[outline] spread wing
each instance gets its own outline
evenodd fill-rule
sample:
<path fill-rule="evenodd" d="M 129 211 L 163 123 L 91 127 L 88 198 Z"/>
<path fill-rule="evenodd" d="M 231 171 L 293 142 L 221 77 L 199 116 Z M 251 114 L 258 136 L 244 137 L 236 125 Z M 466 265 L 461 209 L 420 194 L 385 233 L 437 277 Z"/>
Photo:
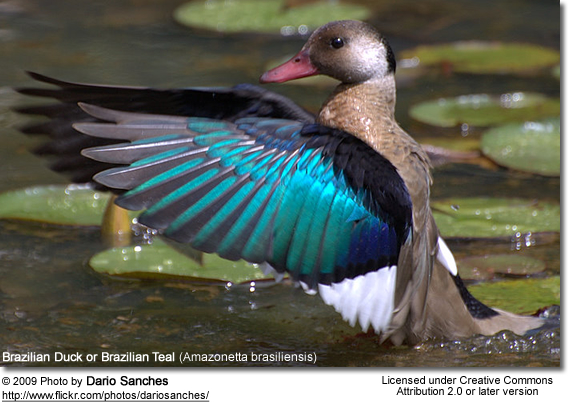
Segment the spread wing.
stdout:
<path fill-rule="evenodd" d="M 412 226 L 412 206 L 406 186 L 392 164 L 361 141 L 345 132 L 314 124 L 314 117 L 285 97 L 252 85 L 243 85 L 230 88 L 194 88 L 174 90 L 101 86 L 70 83 L 32 74 L 37 80 L 57 85 L 57 89 L 19 89 L 22 93 L 58 99 L 59 104 L 22 108 L 19 112 L 49 116 L 50 121 L 25 128 L 27 134 L 48 134 L 51 139 L 35 152 L 54 155 L 57 160 L 52 168 L 70 174 L 75 181 L 84 182 L 94 179 L 98 185 L 121 194 L 116 202 L 125 208 L 144 211 L 138 220 L 175 240 L 188 243 L 201 251 L 218 253 L 222 257 L 269 264 L 279 272 L 286 272 L 310 289 L 317 289 L 326 303 L 332 305 L 353 325 L 358 321 L 365 331 L 371 324 L 377 332 L 387 330 L 395 309 L 395 289 L 401 248 L 410 241 Z M 77 101 L 90 103 L 78 106 Z"/>
<path fill-rule="evenodd" d="M 126 209 L 145 210 L 138 220 L 143 224 L 162 231 L 165 236 L 207 252 L 214 252 L 227 259 L 241 259 L 257 263 L 267 262 L 280 272 L 286 271 L 310 288 L 339 282 L 396 265 L 401 245 L 406 241 L 411 225 L 411 207 L 406 187 L 391 164 L 358 139 L 340 131 L 317 125 L 282 119 L 244 118 L 229 122 L 204 118 L 189 118 L 120 112 L 82 104 L 87 113 L 111 123 L 78 123 L 76 129 L 90 136 L 126 141 L 118 144 L 85 149 L 83 155 L 101 162 L 126 165 L 97 173 L 95 180 L 107 187 L 125 191 L 115 202 Z"/>

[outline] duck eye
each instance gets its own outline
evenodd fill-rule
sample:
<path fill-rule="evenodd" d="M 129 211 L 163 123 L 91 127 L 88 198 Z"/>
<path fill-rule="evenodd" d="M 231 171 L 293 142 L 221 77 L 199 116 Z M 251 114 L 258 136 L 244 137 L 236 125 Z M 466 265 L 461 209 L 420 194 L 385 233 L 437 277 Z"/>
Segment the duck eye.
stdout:
<path fill-rule="evenodd" d="M 344 46 L 344 42 L 342 38 L 340 37 L 336 37 L 332 39 L 331 38 L 330 44 L 333 48 L 338 49 Z"/>

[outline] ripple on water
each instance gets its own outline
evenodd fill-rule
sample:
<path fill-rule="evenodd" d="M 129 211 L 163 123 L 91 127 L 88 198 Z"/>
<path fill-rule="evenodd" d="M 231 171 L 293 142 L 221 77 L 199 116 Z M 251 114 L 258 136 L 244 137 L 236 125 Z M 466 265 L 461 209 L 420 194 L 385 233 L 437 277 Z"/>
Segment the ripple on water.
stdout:
<path fill-rule="evenodd" d="M 547 319 L 547 323 L 539 330 L 526 335 L 518 335 L 509 331 L 503 331 L 491 336 L 477 336 L 463 340 L 443 341 L 432 343 L 422 343 L 415 348 L 421 352 L 457 355 L 466 354 L 473 357 L 472 365 L 477 365 L 475 357 L 492 355 L 504 357 L 493 361 L 497 365 L 539 365 L 544 360 L 547 366 L 560 364 L 560 315 L 559 306 L 551 306 L 541 312 L 540 316 Z"/>

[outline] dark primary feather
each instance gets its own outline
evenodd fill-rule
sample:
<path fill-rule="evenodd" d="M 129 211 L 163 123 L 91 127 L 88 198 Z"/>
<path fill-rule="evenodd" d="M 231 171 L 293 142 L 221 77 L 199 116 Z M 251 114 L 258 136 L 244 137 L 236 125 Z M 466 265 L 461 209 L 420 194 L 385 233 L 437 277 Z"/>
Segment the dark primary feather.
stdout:
<path fill-rule="evenodd" d="M 118 143 L 110 138 L 103 139 L 81 134 L 72 128 L 72 123 L 96 121 L 77 106 L 78 102 L 83 102 L 117 110 L 147 113 L 216 118 L 230 121 L 248 116 L 287 118 L 305 122 L 314 122 L 314 116 L 297 105 L 288 98 L 255 85 L 243 84 L 228 88 L 155 89 L 142 87 L 106 86 L 66 82 L 35 73 L 27 73 L 37 81 L 55 86 L 58 88 L 17 88 L 18 92 L 28 95 L 54 99 L 61 102 L 37 106 L 22 107 L 17 109 L 19 113 L 41 115 L 49 117 L 49 121 L 23 127 L 22 132 L 32 135 L 39 134 L 48 135 L 51 139 L 34 150 L 37 155 L 55 155 L 55 161 L 50 166 L 53 170 L 66 174 L 75 182 L 89 182 L 94 174 L 112 166 L 82 157 L 80 153 L 82 149 Z"/>
<path fill-rule="evenodd" d="M 112 86 L 76 83 L 58 80 L 39 74 L 31 72 L 28 74 L 37 81 L 55 85 L 60 88 L 55 89 L 37 88 L 17 88 L 18 92 L 28 95 L 52 98 L 64 103 L 76 104 L 82 102 L 113 109 L 158 114 L 204 117 L 233 121 L 238 118 L 250 116 L 286 118 L 308 123 L 314 121 L 314 115 L 305 110 L 286 97 L 252 84 L 240 84 L 232 87 L 206 88 L 158 89 L 142 87 Z M 22 113 L 53 115 L 61 116 L 65 108 L 61 103 L 52 105 L 28 107 L 19 109 Z"/>
<path fill-rule="evenodd" d="M 139 219 L 141 223 L 160 230 L 168 237 L 206 252 L 215 252 L 225 258 L 269 263 L 280 271 L 288 271 L 294 278 L 314 287 L 319 283 L 327 284 L 397 264 L 400 247 L 408 237 L 411 225 L 411 205 L 407 189 L 392 164 L 361 141 L 341 131 L 285 119 L 247 117 L 230 122 L 210 119 L 120 112 L 82 104 L 87 112 L 112 123 L 81 123 L 74 126 L 83 133 L 128 141 L 120 144 L 88 149 L 82 152 L 90 158 L 129 165 L 103 171 L 94 178 L 105 186 L 127 191 L 117 199 L 117 204 L 129 209 L 145 209 Z"/>

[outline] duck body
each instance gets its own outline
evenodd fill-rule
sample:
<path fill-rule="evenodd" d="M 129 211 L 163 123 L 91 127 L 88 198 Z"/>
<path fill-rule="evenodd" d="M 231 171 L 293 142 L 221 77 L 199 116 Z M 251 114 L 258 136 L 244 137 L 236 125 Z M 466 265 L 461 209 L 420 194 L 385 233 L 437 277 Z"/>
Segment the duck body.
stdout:
<path fill-rule="evenodd" d="M 522 334 L 543 324 L 539 318 L 519 316 L 489 308 L 473 298 L 460 280 L 452 254 L 439 235 L 429 204 L 431 180 L 428 155 L 394 120 L 396 96 L 394 55 L 385 39 L 370 25 L 356 21 L 334 21 L 315 31 L 301 51 L 288 62 L 262 75 L 261 82 L 280 82 L 323 73 L 341 81 L 315 117 L 279 94 L 251 85 L 222 88 L 171 90 L 96 86 L 64 82 L 34 74 L 35 79 L 57 85 L 59 89 L 23 89 L 19 92 L 59 99 L 64 105 L 29 108 L 21 111 L 54 117 L 51 123 L 26 129 L 27 133 L 47 133 L 53 138 L 39 152 L 56 154 L 61 160 L 54 168 L 70 172 L 77 181 L 93 181 L 120 194 L 115 203 L 127 209 L 144 210 L 138 221 L 170 238 L 228 259 L 270 264 L 277 272 L 287 272 L 311 293 L 319 292 L 326 303 L 333 306 L 352 325 L 359 323 L 364 330 L 370 328 L 395 344 L 414 343 L 433 337 L 461 338 L 477 334 L 490 334 L 506 329 Z"/>

